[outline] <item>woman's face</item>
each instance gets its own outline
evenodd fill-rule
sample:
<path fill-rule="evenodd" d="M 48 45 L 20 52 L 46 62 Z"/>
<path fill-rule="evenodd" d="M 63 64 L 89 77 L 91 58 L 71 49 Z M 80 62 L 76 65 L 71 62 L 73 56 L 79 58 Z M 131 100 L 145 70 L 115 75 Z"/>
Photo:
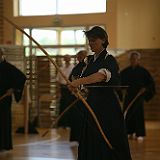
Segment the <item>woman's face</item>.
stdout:
<path fill-rule="evenodd" d="M 90 48 L 92 51 L 93 52 L 97 53 L 101 52 L 104 48 L 103 45 L 104 41 L 102 39 L 98 38 L 88 38 Z"/>

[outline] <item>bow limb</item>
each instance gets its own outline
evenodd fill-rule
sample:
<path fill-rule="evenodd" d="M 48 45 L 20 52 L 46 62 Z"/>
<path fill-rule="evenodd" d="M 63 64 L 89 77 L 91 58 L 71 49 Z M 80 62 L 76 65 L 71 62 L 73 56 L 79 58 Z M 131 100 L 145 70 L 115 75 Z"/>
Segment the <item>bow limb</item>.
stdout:
<path fill-rule="evenodd" d="M 69 109 L 73 107 L 73 105 L 77 103 L 79 100 L 80 99 L 75 99 L 70 105 L 66 107 L 64 111 L 61 113 L 60 114 L 55 120 L 55 121 L 52 122 L 50 128 L 53 128 L 58 122 L 62 117 Z M 49 131 L 50 130 L 46 130 L 42 135 L 43 138 Z"/>
<path fill-rule="evenodd" d="M 129 104 L 126 109 L 124 113 L 124 119 L 126 119 L 126 114 L 127 116 L 128 111 L 136 100 L 137 100 L 137 98 L 143 94 L 146 90 L 145 88 L 142 88 L 133 99 Z"/>
<path fill-rule="evenodd" d="M 54 64 L 55 68 L 59 71 L 62 76 L 66 81 L 67 83 L 71 83 L 69 81 L 63 73 L 59 68 L 59 67 L 53 60 L 47 52 L 34 38 L 29 35 L 21 28 L 17 25 L 7 18 L 3 16 L 3 20 L 4 19 L 9 23 L 11 24 L 17 29 L 27 36 L 30 40 L 34 42 L 38 47 L 47 57 L 52 64 Z"/>
<path fill-rule="evenodd" d="M 29 35 L 22 29 L 17 25 L 7 18 L 3 16 L 1 17 L 6 20 L 6 21 L 12 25 L 17 29 L 23 33 L 24 34 L 37 45 L 42 52 L 46 55 L 49 60 L 55 67 L 67 83 L 68 84 L 70 84 L 71 83 L 63 73 L 60 69 L 59 67 L 46 51 L 34 38 Z M 110 149 L 114 149 L 113 148 L 111 144 L 104 133 L 100 124 L 95 114 L 89 105 L 80 93 L 80 92 L 77 88 L 77 92 L 74 93 L 76 97 L 77 97 L 82 101 L 85 106 L 89 111 L 93 118 L 97 126 L 97 127 L 106 143 L 107 143 Z"/>
<path fill-rule="evenodd" d="M 0 97 L 0 101 L 4 99 L 4 98 L 8 96 L 7 92 L 6 94 L 5 94 Z"/>

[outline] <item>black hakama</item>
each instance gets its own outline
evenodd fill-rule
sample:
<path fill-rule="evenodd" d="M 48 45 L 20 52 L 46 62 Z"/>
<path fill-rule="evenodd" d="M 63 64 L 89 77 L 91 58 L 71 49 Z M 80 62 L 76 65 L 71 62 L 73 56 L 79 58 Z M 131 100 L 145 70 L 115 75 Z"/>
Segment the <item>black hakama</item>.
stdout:
<path fill-rule="evenodd" d="M 5 61 L 4 61 L 0 63 L 0 97 L 4 95 L 7 91 L 7 90 L 12 88 L 16 102 L 19 102 L 22 96 L 22 94 L 24 86 L 26 80 L 26 76 L 18 69 L 16 67 Z M 8 150 L 12 149 L 12 119 L 11 112 L 12 96 L 7 96 L 0 101 L 0 150 Z"/>

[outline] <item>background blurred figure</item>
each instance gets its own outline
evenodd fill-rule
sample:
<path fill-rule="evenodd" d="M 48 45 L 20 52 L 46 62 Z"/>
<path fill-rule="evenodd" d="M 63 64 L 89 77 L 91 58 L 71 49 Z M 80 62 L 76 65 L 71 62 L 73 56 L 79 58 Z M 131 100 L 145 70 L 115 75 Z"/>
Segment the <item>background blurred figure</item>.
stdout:
<path fill-rule="evenodd" d="M 87 55 L 87 51 L 85 50 L 81 50 L 77 53 L 76 58 L 78 60 L 78 64 L 76 64 L 74 68 L 73 68 L 71 73 L 69 77 L 69 81 L 70 79 L 71 81 L 80 77 L 83 69 L 86 65 L 85 61 L 83 60 L 85 59 Z"/>
<path fill-rule="evenodd" d="M 83 115 L 83 111 L 81 107 L 81 106 L 78 105 L 78 102 L 77 102 L 74 107 L 71 108 L 69 112 L 70 116 L 70 129 L 71 127 L 70 134 L 70 141 L 72 142 L 71 144 L 72 146 L 77 145 L 77 142 L 79 142 L 82 128 L 82 122 L 84 118 Z M 82 71 L 86 65 L 85 61 L 83 60 L 85 59 L 87 55 L 87 51 L 85 50 L 81 50 L 77 53 L 76 57 L 78 61 L 78 62 L 72 70 L 71 75 L 70 73 L 69 79 L 70 81 L 74 80 L 78 78 L 80 78 L 80 77 L 82 73 Z M 72 103 L 76 98 L 75 96 L 71 94 Z"/>
<path fill-rule="evenodd" d="M 145 89 L 145 92 L 136 99 L 133 104 L 129 109 L 126 115 L 126 118 L 125 118 L 128 135 L 128 137 L 131 137 L 136 136 L 138 140 L 143 140 L 143 138 L 146 134 L 145 131 L 144 112 L 144 102 L 145 100 L 148 101 L 154 96 L 155 92 L 155 84 L 153 79 L 150 73 L 145 68 L 140 65 L 140 60 L 141 56 L 139 52 L 135 51 L 132 51 L 130 54 L 130 66 L 127 67 L 121 71 L 121 81 L 122 85 L 127 85 L 129 86 L 127 89 L 125 98 L 124 103 L 124 113 L 127 108 L 127 107 L 130 103 L 142 89 Z"/>
<path fill-rule="evenodd" d="M 58 72 L 57 76 L 56 80 L 57 78 L 57 82 L 59 85 L 60 92 L 59 109 L 59 113 L 62 113 L 66 107 L 67 107 L 70 102 L 70 92 L 67 87 L 66 82 L 59 72 Z M 61 65 L 60 69 L 64 74 L 67 77 L 65 78 L 69 78 L 69 76 L 74 66 L 75 65 L 71 64 L 71 57 L 69 55 L 65 55 L 63 59 L 64 60 L 64 64 L 62 61 L 62 67 Z M 61 119 L 58 124 L 59 127 L 61 127 L 65 128 L 69 126 L 68 117 L 69 119 L 67 112 Z"/>
<path fill-rule="evenodd" d="M 16 102 L 19 102 L 22 96 L 22 94 L 24 86 L 26 80 L 26 76 L 18 69 L 14 66 L 6 61 L 4 58 L 3 51 L 4 53 L 3 49 L 0 49 L 0 98 L 1 96 L 0 101 L 0 149 L 1 151 L 5 150 L 9 150 L 13 148 L 12 143 L 12 121 L 11 110 L 12 98 L 12 94 L 14 95 Z M 3 98 L 1 97 L 5 95 L 5 97 Z"/>

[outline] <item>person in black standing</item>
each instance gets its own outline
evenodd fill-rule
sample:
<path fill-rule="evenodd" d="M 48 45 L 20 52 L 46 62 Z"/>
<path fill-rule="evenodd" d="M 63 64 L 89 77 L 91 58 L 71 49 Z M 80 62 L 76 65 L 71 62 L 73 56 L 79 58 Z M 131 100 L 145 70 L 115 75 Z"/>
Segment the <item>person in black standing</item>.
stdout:
<path fill-rule="evenodd" d="M 80 104 L 77 102 L 70 110 L 69 112 L 70 116 L 70 138 L 71 146 L 75 146 L 79 144 L 78 143 L 80 139 L 82 126 L 83 116 L 83 111 L 81 107 L 81 106 L 77 105 Z M 69 75 L 69 80 L 72 81 L 80 77 L 84 68 L 86 65 L 85 59 L 87 56 L 87 51 L 85 50 L 80 50 L 76 55 L 76 60 L 77 58 L 78 62 L 72 70 L 70 76 Z M 71 94 L 71 103 L 77 98 Z"/>
<path fill-rule="evenodd" d="M 144 138 L 146 134 L 145 128 L 144 111 L 144 101 L 149 101 L 154 96 L 155 92 L 155 83 L 153 78 L 147 69 L 146 69 L 140 65 L 140 60 L 141 56 L 139 52 L 133 50 L 130 54 L 130 65 L 125 68 L 121 71 L 121 81 L 122 85 L 127 85 L 129 86 L 126 91 L 126 94 L 124 102 L 124 114 L 127 109 L 125 120 L 127 129 L 128 137 L 131 138 L 135 138 L 141 142 Z M 129 107 L 129 105 L 134 99 L 134 103 Z M 142 94 L 140 94 L 138 93 L 142 92 Z M 137 95 L 139 94 L 139 96 L 135 96 Z M 129 109 L 126 108 L 130 107 L 129 108 Z"/>
<path fill-rule="evenodd" d="M 78 150 L 78 160 L 132 160 L 131 156 L 128 141 L 124 120 L 120 105 L 117 99 L 112 86 L 119 85 L 120 76 L 119 73 L 119 67 L 115 58 L 106 51 L 106 49 L 109 43 L 108 38 L 107 32 L 102 28 L 98 26 L 94 26 L 93 28 L 89 30 L 84 32 L 88 40 L 90 48 L 94 54 L 90 59 L 88 64 L 81 77 L 81 78 L 72 81 L 69 85 L 70 91 L 74 92 L 76 88 L 82 85 L 88 89 L 88 94 L 86 100 L 91 107 L 95 114 L 102 128 L 105 135 L 108 139 L 112 147 L 108 145 L 101 135 L 90 113 L 85 108 L 84 118 L 84 122 L 82 130 L 82 134 L 79 145 Z M 84 109 L 85 107 L 82 102 L 81 104 Z"/>
<path fill-rule="evenodd" d="M 17 102 L 19 102 L 21 99 L 24 86 L 26 80 L 26 76 L 18 69 L 13 65 L 8 62 L 4 59 L 4 50 L 0 48 L 0 151 L 6 150 L 10 150 L 13 148 L 12 141 L 12 118 L 11 114 L 12 96 L 13 94 L 16 101 Z"/>

